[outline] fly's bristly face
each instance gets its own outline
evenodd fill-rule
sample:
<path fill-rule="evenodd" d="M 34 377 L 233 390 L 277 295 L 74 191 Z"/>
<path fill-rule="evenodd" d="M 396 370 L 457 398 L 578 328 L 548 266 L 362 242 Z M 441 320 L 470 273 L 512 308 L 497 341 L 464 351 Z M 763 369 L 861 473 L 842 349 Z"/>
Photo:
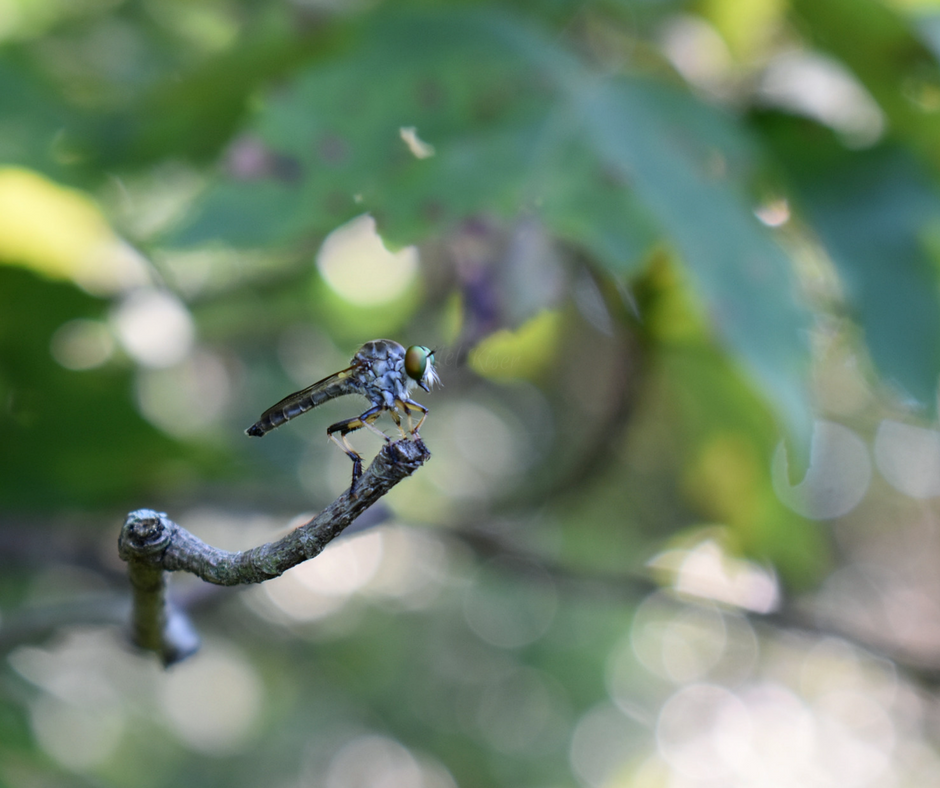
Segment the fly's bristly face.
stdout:
<path fill-rule="evenodd" d="M 406 350 L 404 367 L 406 374 L 424 390 L 430 392 L 431 387 L 441 381 L 434 368 L 434 351 L 424 346 L 411 346 Z"/>

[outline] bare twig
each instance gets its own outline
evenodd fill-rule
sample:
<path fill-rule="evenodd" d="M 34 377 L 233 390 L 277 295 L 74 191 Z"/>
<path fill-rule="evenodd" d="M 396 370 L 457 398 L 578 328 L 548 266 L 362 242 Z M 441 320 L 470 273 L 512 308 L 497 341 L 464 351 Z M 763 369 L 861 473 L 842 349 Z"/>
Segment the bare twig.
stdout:
<path fill-rule="evenodd" d="M 124 523 L 119 540 L 119 554 L 128 564 L 128 572 L 133 591 L 131 637 L 138 646 L 159 655 L 165 664 L 176 662 L 193 653 L 198 647 L 198 637 L 185 616 L 168 604 L 166 596 L 166 572 L 185 571 L 217 585 L 238 585 L 264 582 L 317 555 L 363 512 L 431 457 L 421 440 L 402 440 L 385 446 L 358 482 L 354 497 L 348 490 L 316 516 L 281 539 L 246 551 L 228 552 L 206 544 L 161 513 L 146 509 L 131 512 Z"/>

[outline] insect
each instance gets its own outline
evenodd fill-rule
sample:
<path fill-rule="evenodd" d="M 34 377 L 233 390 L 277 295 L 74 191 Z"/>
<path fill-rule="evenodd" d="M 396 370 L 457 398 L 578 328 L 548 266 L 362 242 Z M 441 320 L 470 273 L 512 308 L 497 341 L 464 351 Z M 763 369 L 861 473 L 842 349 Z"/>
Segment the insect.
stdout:
<path fill-rule="evenodd" d="M 402 424 L 400 412 L 406 416 L 409 434 L 414 438 L 419 438 L 418 432 L 428 414 L 428 409 L 410 398 L 409 393 L 416 385 L 428 392 L 440 380 L 434 367 L 434 351 L 424 346 L 412 346 L 406 349 L 399 343 L 386 339 L 368 341 L 358 349 L 348 367 L 288 396 L 264 412 L 255 424 L 246 430 L 246 435 L 261 437 L 290 420 L 329 400 L 349 394 L 360 394 L 369 401 L 370 407 L 358 416 L 334 423 L 327 430 L 327 435 L 353 462 L 351 493 L 355 492 L 356 483 L 362 474 L 362 456 L 348 443 L 347 434 L 363 427 L 370 429 L 388 442 L 390 438 L 373 424 L 384 411 L 390 414 L 403 438 L 407 436 Z M 413 413 L 421 413 L 416 425 L 412 423 Z"/>

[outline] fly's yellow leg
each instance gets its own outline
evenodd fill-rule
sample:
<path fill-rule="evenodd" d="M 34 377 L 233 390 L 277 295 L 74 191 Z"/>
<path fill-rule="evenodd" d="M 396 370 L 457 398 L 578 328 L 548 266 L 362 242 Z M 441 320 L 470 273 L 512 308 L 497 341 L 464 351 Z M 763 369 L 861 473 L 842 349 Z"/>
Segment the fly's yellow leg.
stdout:
<path fill-rule="evenodd" d="M 346 437 L 348 433 L 364 427 L 370 428 L 388 442 L 389 437 L 372 425 L 381 413 L 384 407 L 380 405 L 371 408 L 359 416 L 333 424 L 327 430 L 328 437 L 341 448 L 344 452 L 353 462 L 353 471 L 350 492 L 354 495 L 356 484 L 362 474 L 362 457 L 351 445 Z M 337 431 L 340 437 L 336 438 Z"/>
<path fill-rule="evenodd" d="M 401 419 L 396 408 L 388 410 L 395 423 L 401 438 L 403 439 L 407 437 L 406 431 L 402 428 Z M 409 430 L 411 426 L 410 416 L 406 410 L 405 412 L 408 416 L 409 422 Z"/>
<path fill-rule="evenodd" d="M 418 432 L 425 420 L 429 412 L 426 407 L 410 399 L 399 400 L 408 420 L 409 431 L 413 437 L 419 437 Z M 421 413 L 421 417 L 418 421 L 417 425 L 412 426 L 412 411 L 417 411 Z"/>
<path fill-rule="evenodd" d="M 369 429 L 378 436 L 383 439 L 386 443 L 390 442 L 391 438 L 381 430 L 374 426 L 374 421 L 379 417 L 381 410 L 373 416 L 364 420 L 361 426 L 364 426 Z"/>

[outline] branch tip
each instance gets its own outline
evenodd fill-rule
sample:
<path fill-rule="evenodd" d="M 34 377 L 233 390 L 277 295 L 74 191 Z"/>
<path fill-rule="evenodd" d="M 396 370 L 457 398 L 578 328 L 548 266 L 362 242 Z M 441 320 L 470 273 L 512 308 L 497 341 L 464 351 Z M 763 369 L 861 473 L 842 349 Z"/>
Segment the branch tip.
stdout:
<path fill-rule="evenodd" d="M 118 546 L 120 557 L 126 561 L 151 559 L 151 563 L 159 563 L 158 556 L 164 552 L 171 543 L 173 524 L 166 514 L 148 509 L 141 509 L 132 512 L 127 516 L 119 537 Z"/>

